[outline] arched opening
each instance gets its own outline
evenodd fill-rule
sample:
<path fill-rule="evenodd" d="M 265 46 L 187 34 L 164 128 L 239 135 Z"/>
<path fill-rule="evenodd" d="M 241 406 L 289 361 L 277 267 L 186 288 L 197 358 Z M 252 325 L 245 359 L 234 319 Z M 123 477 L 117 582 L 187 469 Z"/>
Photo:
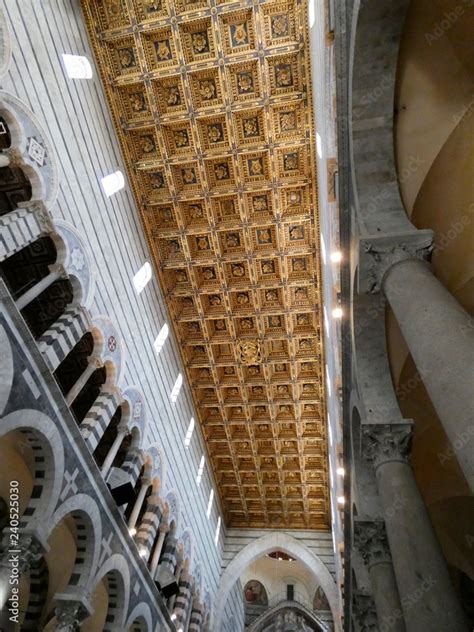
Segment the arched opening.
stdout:
<path fill-rule="evenodd" d="M 99 513 L 95 517 L 76 506 L 88 503 L 86 497 L 79 495 L 69 499 L 57 513 L 58 519 L 51 532 L 48 541 L 50 548 L 45 555 L 49 574 L 49 582 L 43 630 L 47 632 L 51 632 L 57 628 L 56 605 L 55 595 L 67 593 L 70 589 L 76 592 L 83 590 L 89 581 L 95 562 L 97 547 L 97 538 L 95 521 L 99 521 Z"/>
<path fill-rule="evenodd" d="M 125 593 L 124 580 L 121 574 L 116 570 L 111 570 L 105 574 L 100 581 L 98 581 L 92 593 L 91 602 L 93 613 L 81 626 L 81 632 L 95 632 L 98 630 L 105 632 L 114 632 L 122 628 L 123 622 L 123 612 L 125 604 Z"/>
<path fill-rule="evenodd" d="M 118 406 L 109 423 L 96 448 L 93 453 L 93 456 L 99 468 L 102 466 L 117 436 L 118 427 L 123 418 L 122 405 Z"/>
<path fill-rule="evenodd" d="M 261 568 L 262 561 L 289 566 L 287 571 L 279 571 L 279 581 L 283 581 L 288 577 L 294 577 L 297 567 L 291 566 L 295 562 L 274 560 L 266 555 L 279 549 L 301 564 L 301 571 L 310 577 L 315 590 L 320 585 L 327 596 L 331 609 L 331 617 L 336 617 L 338 610 L 338 599 L 336 585 L 329 571 L 322 561 L 303 544 L 285 533 L 271 533 L 253 541 L 238 552 L 222 574 L 216 601 L 219 605 L 216 615 L 216 627 L 222 626 L 226 602 L 237 583 L 245 584 L 249 579 L 257 579 L 266 585 L 270 605 L 272 605 L 272 595 L 275 590 L 276 599 L 280 600 L 280 589 L 277 584 L 273 590 L 269 590 L 268 577 L 272 583 L 275 573 L 272 568 L 264 575 L 259 574 L 267 569 Z M 313 591 L 308 595 L 309 584 L 301 575 L 301 584 L 306 587 L 306 601 L 312 600 Z"/>
<path fill-rule="evenodd" d="M 1 275 L 14 299 L 19 302 L 19 308 L 35 338 L 39 338 L 64 312 L 68 304 L 73 301 L 74 293 L 73 287 L 69 279 L 56 278 L 43 288 L 42 283 L 44 283 L 51 273 L 49 267 L 57 262 L 57 251 L 53 240 L 47 236 L 41 237 L 3 261 L 0 267 Z M 38 294 L 36 295 L 35 288 L 37 288 Z"/>
<path fill-rule="evenodd" d="M 88 379 L 86 383 L 72 402 L 70 406 L 72 412 L 78 424 L 80 424 L 84 419 L 101 392 L 101 390 L 107 379 L 107 368 L 105 365 L 95 369 Z"/>
<path fill-rule="evenodd" d="M 12 166 L 11 165 L 0 167 L 0 217 L 16 209 L 20 202 L 26 202 L 30 200 L 32 196 L 32 189 L 31 184 L 28 178 L 20 167 Z M 6 119 L 0 115 L 0 152 L 11 147 L 11 133 Z"/>

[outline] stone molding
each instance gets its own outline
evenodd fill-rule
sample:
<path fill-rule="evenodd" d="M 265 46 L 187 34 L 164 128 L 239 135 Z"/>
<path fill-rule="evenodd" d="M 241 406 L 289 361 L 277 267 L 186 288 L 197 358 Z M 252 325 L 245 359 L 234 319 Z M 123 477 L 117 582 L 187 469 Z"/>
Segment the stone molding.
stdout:
<path fill-rule="evenodd" d="M 384 278 L 391 267 L 401 262 L 412 259 L 419 259 L 425 261 L 429 259 L 433 246 L 433 232 L 429 230 L 419 230 L 412 233 L 359 237 L 359 254 L 358 283 L 359 293 L 377 293 L 382 290 Z"/>

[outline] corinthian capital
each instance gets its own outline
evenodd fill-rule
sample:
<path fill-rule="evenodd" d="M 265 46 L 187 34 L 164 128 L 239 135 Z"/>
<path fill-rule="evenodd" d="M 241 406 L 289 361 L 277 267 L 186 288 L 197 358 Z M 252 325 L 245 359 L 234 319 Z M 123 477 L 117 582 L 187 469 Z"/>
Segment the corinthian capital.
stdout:
<path fill-rule="evenodd" d="M 384 522 L 380 520 L 370 520 L 356 519 L 354 523 L 354 536 L 355 544 L 368 568 L 380 563 L 391 563 L 391 557 Z"/>
<path fill-rule="evenodd" d="M 362 443 L 363 455 L 366 460 L 372 464 L 375 470 L 382 464 L 395 461 L 404 462 L 408 462 L 408 457 L 410 452 L 413 422 L 407 421 L 402 423 L 386 424 L 364 424 L 362 430 Z"/>
<path fill-rule="evenodd" d="M 427 260 L 431 253 L 433 241 L 433 232 L 429 230 L 420 230 L 402 234 L 361 237 L 359 241 L 359 291 L 366 293 L 376 293 L 381 290 L 383 278 L 392 266 L 404 260 L 415 259 Z"/>
<path fill-rule="evenodd" d="M 357 625 L 357 629 L 361 632 L 379 632 L 379 628 L 374 601 L 371 595 L 356 590 L 353 594 L 353 615 Z"/>

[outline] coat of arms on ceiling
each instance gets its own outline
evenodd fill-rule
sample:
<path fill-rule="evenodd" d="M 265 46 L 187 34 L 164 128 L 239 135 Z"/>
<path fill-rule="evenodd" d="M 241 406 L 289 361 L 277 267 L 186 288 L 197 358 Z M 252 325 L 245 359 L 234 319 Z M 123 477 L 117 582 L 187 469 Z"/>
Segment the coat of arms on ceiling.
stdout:
<path fill-rule="evenodd" d="M 237 341 L 237 348 L 240 362 L 245 365 L 253 365 L 258 364 L 262 362 L 262 352 L 261 345 L 260 341 L 256 340 L 251 340 L 246 339 Z"/>

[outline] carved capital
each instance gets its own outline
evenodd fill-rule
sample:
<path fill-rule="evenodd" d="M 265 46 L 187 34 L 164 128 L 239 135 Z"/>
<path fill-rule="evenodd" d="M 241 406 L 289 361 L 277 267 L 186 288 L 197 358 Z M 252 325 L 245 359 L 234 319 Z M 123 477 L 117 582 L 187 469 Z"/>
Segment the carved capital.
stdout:
<path fill-rule="evenodd" d="M 366 460 L 373 465 L 375 471 L 385 463 L 397 461 L 399 462 L 408 463 L 408 458 L 410 451 L 413 426 L 413 422 L 408 421 L 403 423 L 389 424 L 365 424 L 362 428 L 362 443 L 363 455 Z"/>
<path fill-rule="evenodd" d="M 382 287 L 384 277 L 393 265 L 409 259 L 419 259 L 425 261 L 429 259 L 433 246 L 433 233 L 429 230 L 421 230 L 408 233 L 385 236 L 379 236 L 361 237 L 359 241 L 359 277 L 358 282 L 359 292 L 368 293 L 379 293 Z"/>
<path fill-rule="evenodd" d="M 54 232 L 54 227 L 53 222 L 50 215 L 42 201 L 35 201 L 33 202 L 28 202 L 28 210 L 34 213 L 40 225 L 42 230 L 46 233 L 50 232 Z"/>
<path fill-rule="evenodd" d="M 378 520 L 368 520 L 356 519 L 354 523 L 354 540 L 357 548 L 369 569 L 377 564 L 384 563 L 391 563 L 391 556 L 386 533 L 384 521 Z"/>
<path fill-rule="evenodd" d="M 358 632 L 379 632 L 379 629 L 374 600 L 370 594 L 359 591 L 355 591 L 353 594 L 353 614 L 357 627 Z"/>
<path fill-rule="evenodd" d="M 57 605 L 55 609 L 55 613 L 57 620 L 56 632 L 75 632 L 80 629 L 81 623 L 92 614 L 92 609 L 80 600 L 70 599 L 72 600 L 61 600 Z"/>

